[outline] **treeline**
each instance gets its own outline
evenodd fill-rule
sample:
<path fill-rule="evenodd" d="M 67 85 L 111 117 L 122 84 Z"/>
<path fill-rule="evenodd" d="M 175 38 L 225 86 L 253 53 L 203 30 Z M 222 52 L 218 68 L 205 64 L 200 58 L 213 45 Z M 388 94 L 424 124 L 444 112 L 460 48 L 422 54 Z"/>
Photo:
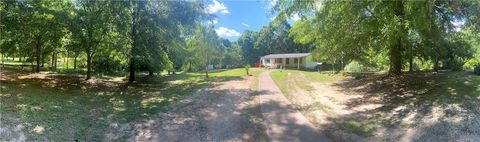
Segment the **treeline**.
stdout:
<path fill-rule="evenodd" d="M 273 24 L 282 22 L 295 15 L 299 15 L 303 18 L 293 26 L 291 33 L 295 38 L 296 42 L 315 46 L 313 51 L 314 57 L 318 60 L 340 65 L 340 69 L 344 68 L 345 64 L 352 62 L 379 70 L 388 69 L 390 74 L 401 74 L 402 70 L 416 70 L 429 68 L 435 71 L 442 69 L 460 70 L 465 68 L 470 69 L 479 62 L 480 41 L 479 28 L 480 6 L 479 1 L 433 1 L 429 0 L 421 1 L 398 0 L 396 1 L 278 1 L 274 6 L 272 12 L 278 15 Z"/>
<path fill-rule="evenodd" d="M 241 51 L 241 56 L 243 60 L 247 63 L 252 65 L 259 62 L 260 57 L 266 55 L 270 54 L 289 53 L 306 53 L 311 52 L 314 46 L 308 43 L 304 44 L 296 43 L 293 38 L 290 34 L 292 29 L 289 23 L 285 21 L 275 25 L 271 24 L 263 27 L 258 32 L 252 31 L 245 31 L 235 44 Z"/>
<path fill-rule="evenodd" d="M 221 66 L 227 64 L 242 63 L 234 53 L 230 42 L 217 36 L 212 26 L 205 26 L 206 21 L 215 16 L 206 13 L 205 7 L 202 1 L 139 1 L 135 0 L 121 1 L 78 0 L 74 1 L 61 0 L 57 1 L 45 0 L 27 0 L 23 1 L 0 1 L 1 25 L 0 52 L 3 57 L 18 57 L 25 62 L 30 62 L 34 71 L 38 72 L 49 64 L 51 69 L 55 70 L 59 56 L 68 59 L 73 59 L 73 68 L 86 68 L 86 79 L 90 79 L 93 71 L 98 72 L 129 71 L 129 82 L 135 81 L 136 71 L 146 71 L 149 75 L 166 70 L 174 72 L 184 69 L 193 70 L 199 70 L 213 63 Z"/>

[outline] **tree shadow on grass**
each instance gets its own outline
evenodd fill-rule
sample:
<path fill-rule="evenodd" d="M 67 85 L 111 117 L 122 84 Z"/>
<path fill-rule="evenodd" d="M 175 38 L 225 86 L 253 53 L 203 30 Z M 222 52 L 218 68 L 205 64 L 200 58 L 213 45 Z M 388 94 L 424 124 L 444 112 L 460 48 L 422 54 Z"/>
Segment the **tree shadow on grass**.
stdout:
<path fill-rule="evenodd" d="M 29 76 L 28 72 L 17 73 L 13 70 L 2 70 L 2 77 L 0 81 L 1 91 L 1 116 L 2 129 L 13 130 L 18 127 L 21 128 L 28 141 L 42 141 L 46 140 L 61 141 L 70 141 L 74 140 L 89 141 L 101 140 L 109 130 L 111 124 L 118 123 L 129 123 L 150 117 L 154 114 L 165 111 L 170 109 L 169 105 L 181 99 L 210 84 L 209 81 L 195 76 L 184 75 L 170 76 L 154 80 L 153 82 L 145 82 L 141 81 L 131 84 L 122 82 L 99 80 L 95 82 L 84 81 L 82 77 L 57 75 L 47 75 L 40 77 L 36 77 L 19 79 L 19 76 Z M 0 140 L 12 140 L 15 136 L 4 137 Z M 182 82 L 175 84 L 166 81 L 182 80 Z M 7 133 L 2 131 L 2 136 Z"/>
<path fill-rule="evenodd" d="M 343 116 L 339 116 L 332 119 L 343 119 L 354 118 L 360 120 L 375 120 L 379 124 L 394 132 L 398 132 L 398 134 L 392 133 L 384 137 L 387 141 L 391 140 L 394 141 L 400 139 L 395 139 L 406 135 L 405 129 L 412 128 L 416 132 L 415 137 L 412 137 L 408 140 L 447 141 L 454 140 L 460 137 L 474 136 L 472 138 L 478 137 L 478 130 L 464 129 L 474 121 L 478 121 L 470 118 L 479 116 L 478 111 L 480 91 L 480 77 L 467 72 L 440 72 L 437 74 L 422 72 L 417 72 L 395 77 L 389 77 L 385 75 L 371 75 L 364 78 L 357 79 L 351 78 L 339 83 L 333 85 L 341 89 L 340 90 L 352 95 L 360 95 L 361 97 L 353 99 L 345 103 L 347 109 L 351 109 L 359 107 L 363 105 L 373 104 L 380 105 L 378 107 L 361 111 L 357 111 L 351 114 Z M 432 124 L 424 124 L 427 119 L 439 119 Z M 406 125 L 404 120 L 414 120 Z M 463 120 L 460 122 L 456 122 L 451 120 Z M 401 130 L 399 132 L 392 130 Z M 453 133 L 448 132 L 453 130 Z"/>

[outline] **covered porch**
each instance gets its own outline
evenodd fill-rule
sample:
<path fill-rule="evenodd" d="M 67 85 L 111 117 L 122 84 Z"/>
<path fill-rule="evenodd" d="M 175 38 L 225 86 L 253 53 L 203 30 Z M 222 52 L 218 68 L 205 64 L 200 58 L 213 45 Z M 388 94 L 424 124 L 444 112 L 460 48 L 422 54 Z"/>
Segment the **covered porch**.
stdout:
<path fill-rule="evenodd" d="M 292 54 L 272 54 L 262 57 L 260 63 L 261 61 L 261 65 L 268 68 L 285 68 L 300 69 L 304 69 L 306 64 L 307 56 L 310 54 L 308 53 L 296 53 Z"/>

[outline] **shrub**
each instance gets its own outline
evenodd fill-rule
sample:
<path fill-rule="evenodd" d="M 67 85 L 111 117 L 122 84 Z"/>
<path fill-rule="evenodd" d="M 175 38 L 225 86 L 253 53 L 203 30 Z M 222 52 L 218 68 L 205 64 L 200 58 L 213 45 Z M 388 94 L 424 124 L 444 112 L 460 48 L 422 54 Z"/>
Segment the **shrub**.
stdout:
<path fill-rule="evenodd" d="M 476 75 L 480 75 L 480 64 L 477 64 L 475 68 L 474 67 L 474 72 Z"/>
<path fill-rule="evenodd" d="M 248 64 L 247 63 L 244 67 L 246 71 L 246 74 L 249 75 L 249 71 L 250 65 Z"/>
<path fill-rule="evenodd" d="M 353 61 L 351 62 L 347 65 L 345 66 L 344 70 L 347 72 L 361 72 L 365 70 L 363 65 L 361 64 L 357 61 Z"/>
<path fill-rule="evenodd" d="M 469 60 L 463 65 L 463 68 L 466 70 L 471 70 L 475 68 L 479 63 L 480 65 L 480 59 L 476 58 L 474 58 Z"/>

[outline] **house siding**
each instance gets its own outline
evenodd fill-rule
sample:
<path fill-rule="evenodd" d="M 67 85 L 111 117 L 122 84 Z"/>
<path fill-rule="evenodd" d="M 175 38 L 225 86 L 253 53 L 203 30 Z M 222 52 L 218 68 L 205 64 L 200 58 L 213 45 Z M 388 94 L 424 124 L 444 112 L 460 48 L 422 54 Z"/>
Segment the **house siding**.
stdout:
<path fill-rule="evenodd" d="M 282 68 L 280 67 L 288 68 L 297 69 L 295 68 L 306 69 L 315 69 L 315 68 L 317 65 L 317 63 L 313 61 L 312 60 L 311 56 L 309 54 L 309 56 L 298 58 L 262 58 L 262 66 L 268 67 L 271 68 Z M 300 63 L 295 63 L 295 59 L 297 59 L 298 62 L 300 62 Z M 281 59 L 281 62 L 278 62 L 278 59 Z M 300 58 L 301 59 L 301 63 L 300 60 Z M 269 60 L 269 62 L 266 61 Z M 287 61 L 288 59 L 288 63 Z"/>

